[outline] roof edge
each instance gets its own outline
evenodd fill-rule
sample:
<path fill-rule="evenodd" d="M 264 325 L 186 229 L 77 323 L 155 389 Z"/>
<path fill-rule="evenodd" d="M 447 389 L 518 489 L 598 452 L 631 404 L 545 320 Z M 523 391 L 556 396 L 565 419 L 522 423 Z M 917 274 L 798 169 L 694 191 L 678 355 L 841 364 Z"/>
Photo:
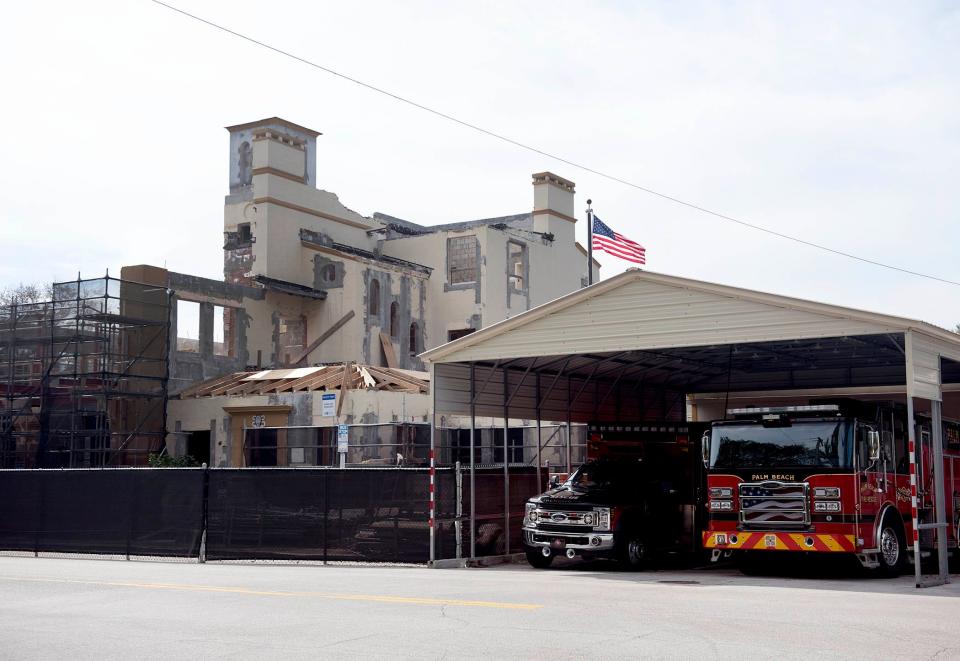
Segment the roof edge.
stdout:
<path fill-rule="evenodd" d="M 272 124 L 279 124 L 288 128 L 302 132 L 314 138 L 322 135 L 322 133 L 279 117 L 272 117 L 225 127 L 225 129 L 231 132 Z"/>
<path fill-rule="evenodd" d="M 454 352 L 479 344 L 488 338 L 527 324 L 619 287 L 631 281 L 642 280 L 729 297 L 740 298 L 770 305 L 835 317 L 848 318 L 868 323 L 895 327 L 904 331 L 914 330 L 953 344 L 960 349 L 960 335 L 923 321 L 776 294 L 630 268 L 623 273 L 593 285 L 565 295 L 529 310 L 515 317 L 498 322 L 478 331 L 420 354 L 421 359 L 430 362 L 437 362 Z"/>

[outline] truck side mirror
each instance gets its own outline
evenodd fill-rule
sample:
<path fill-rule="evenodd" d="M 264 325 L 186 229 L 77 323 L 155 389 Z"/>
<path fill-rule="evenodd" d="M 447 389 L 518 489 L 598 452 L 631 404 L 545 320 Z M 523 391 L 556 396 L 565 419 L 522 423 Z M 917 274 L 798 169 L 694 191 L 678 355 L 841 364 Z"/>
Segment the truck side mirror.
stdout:
<path fill-rule="evenodd" d="M 701 440 L 701 444 L 702 460 L 705 467 L 708 467 L 710 458 L 710 437 L 711 435 L 709 430 L 704 432 Z"/>
<path fill-rule="evenodd" d="M 869 448 L 869 457 L 871 462 L 879 462 L 881 449 L 880 434 L 878 431 L 868 431 L 867 433 Z"/>

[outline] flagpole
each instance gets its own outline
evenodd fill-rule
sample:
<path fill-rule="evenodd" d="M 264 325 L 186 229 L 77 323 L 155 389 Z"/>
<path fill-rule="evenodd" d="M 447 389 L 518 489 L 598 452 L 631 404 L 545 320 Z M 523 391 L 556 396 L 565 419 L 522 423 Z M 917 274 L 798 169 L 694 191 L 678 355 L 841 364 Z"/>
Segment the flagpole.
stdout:
<path fill-rule="evenodd" d="M 593 211 L 591 207 L 592 200 L 588 199 L 587 202 L 588 207 L 586 211 L 587 215 L 588 229 L 588 253 L 587 257 L 588 281 L 588 286 L 593 284 L 593 275 L 592 264 L 593 260 L 592 255 L 592 241 Z"/>

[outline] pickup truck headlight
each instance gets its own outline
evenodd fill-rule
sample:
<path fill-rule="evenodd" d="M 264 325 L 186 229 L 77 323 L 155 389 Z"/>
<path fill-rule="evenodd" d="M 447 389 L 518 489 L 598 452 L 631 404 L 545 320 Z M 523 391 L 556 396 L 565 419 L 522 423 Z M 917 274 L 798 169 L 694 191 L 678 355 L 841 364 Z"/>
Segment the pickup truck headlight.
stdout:
<path fill-rule="evenodd" d="M 610 508 L 598 508 L 593 511 L 596 518 L 596 523 L 595 530 L 602 531 L 610 530 L 611 522 L 611 512 Z"/>
<path fill-rule="evenodd" d="M 537 520 L 537 505 L 533 503 L 526 503 L 525 507 L 526 507 L 525 518 L 529 523 L 535 524 Z"/>

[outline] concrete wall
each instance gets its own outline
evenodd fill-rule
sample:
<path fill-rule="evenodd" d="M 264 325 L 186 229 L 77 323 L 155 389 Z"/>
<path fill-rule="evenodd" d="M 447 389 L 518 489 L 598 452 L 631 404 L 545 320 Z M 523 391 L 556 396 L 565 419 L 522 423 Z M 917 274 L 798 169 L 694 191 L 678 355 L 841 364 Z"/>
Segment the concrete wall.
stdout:
<path fill-rule="evenodd" d="M 276 349 L 274 340 L 276 321 L 274 317 L 278 304 L 264 289 L 171 272 L 167 276 L 167 287 L 173 291 L 171 324 L 169 393 L 173 395 L 198 382 L 260 365 L 267 366 L 275 359 Z M 177 303 L 180 299 L 200 303 L 199 335 L 198 352 L 177 351 Z M 226 338 L 229 345 L 227 355 L 215 355 L 212 339 L 214 306 L 220 306 L 232 311 L 232 327 Z"/>
<path fill-rule="evenodd" d="M 167 429 L 167 448 L 170 453 L 180 457 L 184 454 L 186 435 L 193 431 L 211 431 L 211 463 L 215 466 L 233 466 L 243 440 L 237 437 L 236 412 L 232 413 L 227 409 L 290 407 L 283 415 L 281 426 L 298 427 L 333 427 L 339 424 L 357 425 L 380 423 L 427 423 L 429 419 L 430 396 L 426 394 L 413 394 L 384 391 L 348 390 L 339 417 L 322 417 L 321 391 L 239 396 L 226 396 L 182 399 L 173 399 L 168 402 Z M 335 391 L 338 398 L 341 392 Z"/>

